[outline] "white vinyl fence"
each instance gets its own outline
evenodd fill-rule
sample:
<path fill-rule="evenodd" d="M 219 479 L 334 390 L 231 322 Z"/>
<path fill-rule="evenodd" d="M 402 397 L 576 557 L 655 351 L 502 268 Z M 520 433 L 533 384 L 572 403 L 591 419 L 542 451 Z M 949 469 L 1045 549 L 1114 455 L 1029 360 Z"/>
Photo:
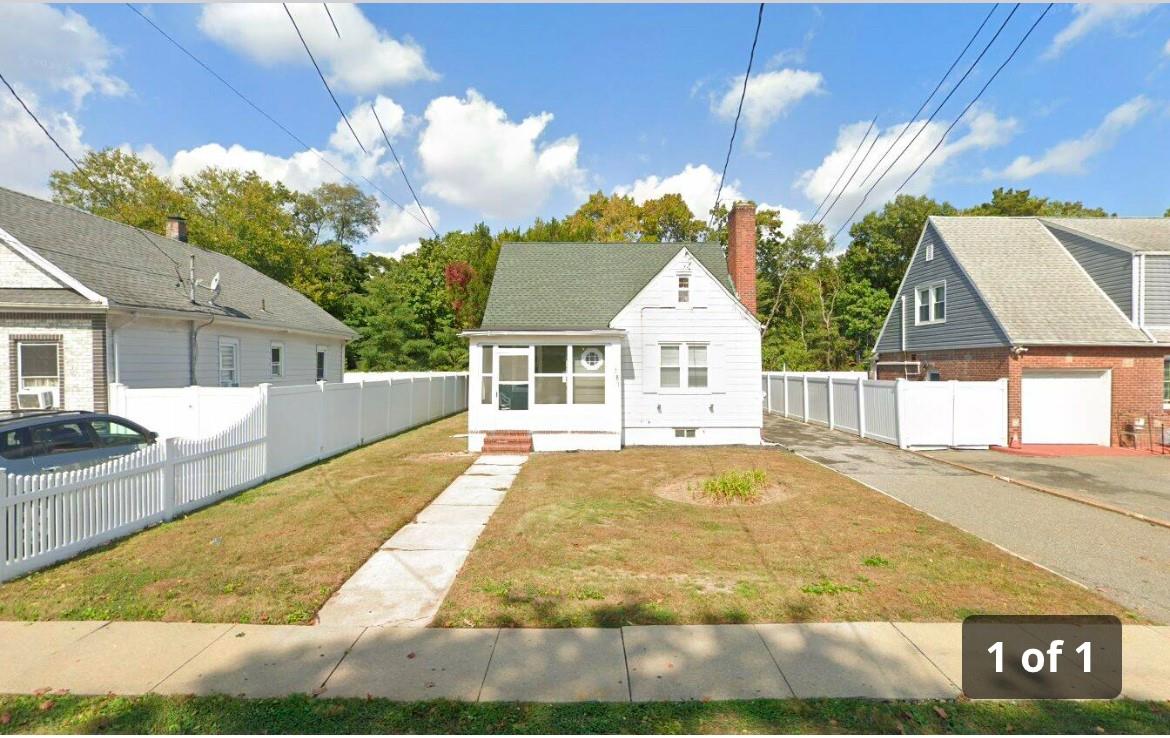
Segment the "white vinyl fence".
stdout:
<path fill-rule="evenodd" d="M 141 451 L 84 469 L 26 475 L 11 474 L 0 468 L 0 582 L 73 556 L 148 526 L 198 508 L 315 461 L 466 409 L 468 375 L 451 373 L 399 377 L 370 381 L 278 387 L 266 385 L 251 389 L 187 388 L 168 390 L 129 390 L 122 387 L 112 394 L 113 411 L 154 429 L 158 424 L 149 421 L 169 413 L 195 428 L 218 425 L 227 413 L 237 418 L 214 434 L 196 438 L 166 437 Z"/>
<path fill-rule="evenodd" d="M 993 445 L 1007 445 L 1007 379 L 990 382 L 915 382 L 907 380 L 870 380 L 861 372 L 813 372 L 809 373 L 765 372 L 763 378 L 765 410 L 790 418 L 822 425 L 904 448 L 983 448 Z"/>

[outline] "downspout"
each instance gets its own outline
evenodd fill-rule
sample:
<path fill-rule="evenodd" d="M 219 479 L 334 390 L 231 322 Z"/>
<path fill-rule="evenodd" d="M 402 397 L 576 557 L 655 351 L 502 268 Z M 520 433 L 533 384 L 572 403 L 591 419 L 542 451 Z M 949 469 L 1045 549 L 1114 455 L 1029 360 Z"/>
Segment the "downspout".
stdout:
<path fill-rule="evenodd" d="M 197 385 L 196 374 L 196 368 L 198 353 L 197 339 L 199 331 L 215 322 L 215 316 L 212 316 L 207 322 L 197 327 L 193 319 L 189 324 L 189 386 L 193 386 Z"/>

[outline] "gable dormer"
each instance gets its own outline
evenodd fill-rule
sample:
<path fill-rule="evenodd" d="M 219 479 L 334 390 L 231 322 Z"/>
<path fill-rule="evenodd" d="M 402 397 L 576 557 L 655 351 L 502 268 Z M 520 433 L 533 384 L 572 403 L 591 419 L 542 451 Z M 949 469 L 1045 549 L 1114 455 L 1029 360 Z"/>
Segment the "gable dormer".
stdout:
<path fill-rule="evenodd" d="M 1052 224 L 1046 223 L 1053 235 L 1101 289 L 1131 321 L 1137 322 L 1135 294 L 1135 269 L 1133 253 L 1129 252 Z"/>

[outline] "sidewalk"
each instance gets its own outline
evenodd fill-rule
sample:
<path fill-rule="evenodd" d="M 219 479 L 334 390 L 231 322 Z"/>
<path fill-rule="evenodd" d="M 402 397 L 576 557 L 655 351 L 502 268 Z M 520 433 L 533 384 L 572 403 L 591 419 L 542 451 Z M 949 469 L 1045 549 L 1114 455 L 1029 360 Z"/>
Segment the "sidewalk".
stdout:
<path fill-rule="evenodd" d="M 2 622 L 0 628 L 0 693 L 31 693 L 44 689 L 63 689 L 76 694 L 223 694 L 251 697 L 273 697 L 300 693 L 326 697 L 377 697 L 403 701 L 445 699 L 468 701 L 671 701 L 769 698 L 860 697 L 882 699 L 954 698 L 960 693 L 960 623 L 842 623 L 743 625 L 639 626 L 608 629 L 458 629 L 103 622 Z M 1141 700 L 1170 700 L 1170 627 L 1124 626 L 1124 696 Z"/>
<path fill-rule="evenodd" d="M 399 530 L 355 572 L 323 606 L 316 617 L 318 625 L 370 627 L 374 626 L 425 627 L 431 622 L 446 596 L 463 564 L 491 516 L 498 507 L 527 459 L 527 455 L 486 455 L 479 458 L 409 523 Z"/>
<path fill-rule="evenodd" d="M 1170 622 L 1170 530 L 1111 512 L 1039 492 L 874 442 L 866 441 L 847 434 L 766 414 L 765 437 L 801 455 L 1028 560 L 1079 583 L 1157 622 Z"/>

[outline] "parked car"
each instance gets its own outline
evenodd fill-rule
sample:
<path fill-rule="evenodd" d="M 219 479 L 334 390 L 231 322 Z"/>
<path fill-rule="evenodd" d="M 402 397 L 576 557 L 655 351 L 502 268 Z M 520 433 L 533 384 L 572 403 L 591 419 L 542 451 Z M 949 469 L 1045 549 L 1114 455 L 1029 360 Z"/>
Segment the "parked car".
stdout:
<path fill-rule="evenodd" d="M 11 473 L 24 474 L 72 469 L 98 464 L 113 458 L 133 453 L 156 442 L 158 435 L 127 419 L 113 415 L 83 411 L 51 411 L 0 414 L 0 467 Z"/>

